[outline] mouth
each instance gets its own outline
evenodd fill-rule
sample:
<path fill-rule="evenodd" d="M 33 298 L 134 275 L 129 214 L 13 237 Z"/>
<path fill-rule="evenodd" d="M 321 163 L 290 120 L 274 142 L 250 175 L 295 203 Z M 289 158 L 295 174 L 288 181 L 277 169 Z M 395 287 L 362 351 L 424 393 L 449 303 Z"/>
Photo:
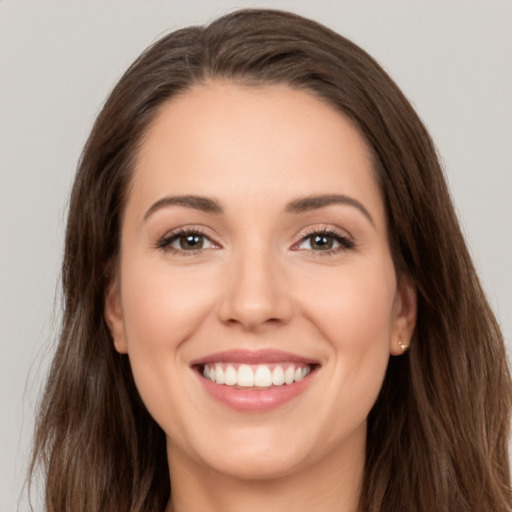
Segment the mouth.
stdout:
<path fill-rule="evenodd" d="M 213 354 L 202 359 L 192 362 L 191 366 L 198 376 L 205 389 L 214 399 L 231 408 L 241 412 L 258 412 L 270 410 L 280 406 L 298 396 L 304 392 L 312 380 L 313 374 L 321 367 L 318 362 L 280 351 L 254 351 L 237 350 Z"/>
<path fill-rule="evenodd" d="M 279 386 L 290 385 L 303 379 L 312 371 L 315 365 L 291 363 L 291 362 L 276 364 L 241 364 L 232 362 L 230 363 L 223 363 L 205 364 L 198 368 L 203 377 L 217 384 L 224 385 L 240 389 L 246 389 L 250 388 L 259 389 L 266 389 Z"/>

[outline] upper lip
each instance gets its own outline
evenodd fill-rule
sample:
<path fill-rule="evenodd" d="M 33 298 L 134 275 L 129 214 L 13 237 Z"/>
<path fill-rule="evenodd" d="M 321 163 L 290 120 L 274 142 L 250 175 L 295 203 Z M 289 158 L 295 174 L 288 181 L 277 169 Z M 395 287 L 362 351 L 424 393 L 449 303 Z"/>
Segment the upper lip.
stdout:
<path fill-rule="evenodd" d="M 194 360 L 190 364 L 193 366 L 216 363 L 225 362 L 253 364 L 263 364 L 291 362 L 311 365 L 320 364 L 317 360 L 284 351 L 272 349 L 254 350 L 238 349 L 234 349 L 214 353 Z"/>

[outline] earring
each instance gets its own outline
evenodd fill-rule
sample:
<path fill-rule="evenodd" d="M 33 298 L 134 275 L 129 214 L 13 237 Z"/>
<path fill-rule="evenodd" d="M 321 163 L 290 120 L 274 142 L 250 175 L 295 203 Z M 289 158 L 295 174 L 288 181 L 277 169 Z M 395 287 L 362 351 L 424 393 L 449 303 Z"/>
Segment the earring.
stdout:
<path fill-rule="evenodd" d="M 404 343 L 401 338 L 399 338 L 398 343 L 399 347 L 401 348 L 402 352 L 405 352 L 407 350 L 408 346 L 408 344 Z"/>

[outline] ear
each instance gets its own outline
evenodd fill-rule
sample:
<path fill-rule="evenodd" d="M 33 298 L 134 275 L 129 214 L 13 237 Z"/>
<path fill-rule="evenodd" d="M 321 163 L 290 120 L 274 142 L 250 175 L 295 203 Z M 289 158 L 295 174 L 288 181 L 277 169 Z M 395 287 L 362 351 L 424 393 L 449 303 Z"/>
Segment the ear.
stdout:
<path fill-rule="evenodd" d="M 114 344 L 115 348 L 119 353 L 124 354 L 128 352 L 125 327 L 121 302 L 120 289 L 118 279 L 113 279 L 107 288 L 104 301 L 104 317 L 110 331 Z"/>
<path fill-rule="evenodd" d="M 417 294 L 416 289 L 410 277 L 405 275 L 401 275 L 398 280 L 397 289 L 395 300 L 393 326 L 391 330 L 390 347 L 390 351 L 391 355 L 400 355 L 406 351 L 410 344 L 416 323 L 417 311 Z"/>

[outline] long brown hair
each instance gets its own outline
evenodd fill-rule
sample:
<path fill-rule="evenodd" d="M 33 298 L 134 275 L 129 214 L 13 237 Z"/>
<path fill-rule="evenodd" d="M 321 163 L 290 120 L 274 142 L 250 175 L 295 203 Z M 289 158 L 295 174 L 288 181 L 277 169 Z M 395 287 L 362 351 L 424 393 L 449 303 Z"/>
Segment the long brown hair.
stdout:
<path fill-rule="evenodd" d="M 204 27 L 190 27 L 167 35 L 144 52 L 125 73 L 106 101 L 83 151 L 70 201 L 62 276 L 65 306 L 61 335 L 40 408 L 36 430 L 32 472 L 40 462 L 46 474 L 46 505 L 48 512 L 162 512 L 171 494 L 164 434 L 145 409 L 135 387 L 127 357 L 116 352 L 103 316 L 104 291 L 117 264 L 121 218 L 137 150 L 162 103 L 195 85 L 215 78 L 250 84 L 282 83 L 317 95 L 353 121 L 372 148 L 375 170 L 386 204 L 391 249 L 398 272 L 408 275 L 418 290 L 417 327 L 408 353 L 391 359 L 381 393 L 369 416 L 365 471 L 359 506 L 362 512 L 510 511 L 508 444 L 511 385 L 502 336 L 479 283 L 462 236 L 433 143 L 408 101 L 378 64 L 355 44 L 317 23 L 289 13 L 265 10 L 242 10 L 223 17 Z"/>

